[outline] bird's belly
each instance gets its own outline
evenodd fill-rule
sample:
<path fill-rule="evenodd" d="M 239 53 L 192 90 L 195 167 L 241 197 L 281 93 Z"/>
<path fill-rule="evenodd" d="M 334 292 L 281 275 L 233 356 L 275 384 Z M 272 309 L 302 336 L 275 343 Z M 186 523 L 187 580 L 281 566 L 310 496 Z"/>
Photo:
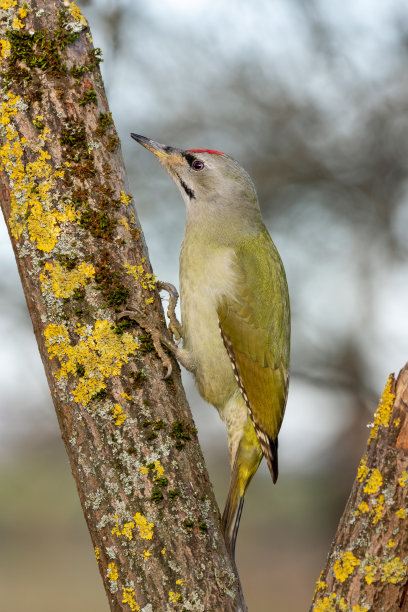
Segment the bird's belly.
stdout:
<path fill-rule="evenodd" d="M 224 263 L 221 275 L 213 272 L 220 271 L 220 262 L 214 263 L 208 273 L 205 265 L 201 270 L 188 270 L 182 277 L 180 284 L 180 298 L 183 332 L 183 346 L 192 354 L 195 364 L 195 380 L 199 391 L 203 398 L 217 408 L 221 414 L 226 403 L 237 390 L 237 385 L 230 360 L 224 345 L 221 335 L 217 310 L 217 304 L 220 296 L 228 283 L 228 269 L 228 258 L 224 256 L 220 259 Z"/>

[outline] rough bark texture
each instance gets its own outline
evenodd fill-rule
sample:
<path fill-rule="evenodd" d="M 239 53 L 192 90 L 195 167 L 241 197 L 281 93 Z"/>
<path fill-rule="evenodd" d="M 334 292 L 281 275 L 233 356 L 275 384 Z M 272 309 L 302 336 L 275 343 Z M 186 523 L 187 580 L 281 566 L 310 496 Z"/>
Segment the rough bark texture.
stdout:
<path fill-rule="evenodd" d="M 224 610 L 246 610 L 238 580 L 224 546 L 217 509 L 176 364 L 171 380 L 163 381 L 164 370 L 145 331 L 129 320 L 116 321 L 116 312 L 137 307 L 157 327 L 164 329 L 164 318 L 142 233 L 129 195 L 119 142 L 110 116 L 98 65 L 99 53 L 93 47 L 89 29 L 75 2 L 0 0 L 0 55 L 2 75 L 0 131 L 0 177 L 1 203 L 12 242 L 30 314 L 64 440 L 101 573 L 112 610 Z"/>
<path fill-rule="evenodd" d="M 375 414 L 375 419 L 368 442 L 366 451 L 361 460 L 350 496 L 342 517 L 329 555 L 327 564 L 318 581 L 312 607 L 313 611 L 327 612 L 340 610 L 358 612 L 370 610 L 374 612 L 395 612 L 408 610 L 407 575 L 408 549 L 407 526 L 408 506 L 407 502 L 408 484 L 408 363 L 401 371 L 395 382 L 394 375 L 390 376 Z"/>

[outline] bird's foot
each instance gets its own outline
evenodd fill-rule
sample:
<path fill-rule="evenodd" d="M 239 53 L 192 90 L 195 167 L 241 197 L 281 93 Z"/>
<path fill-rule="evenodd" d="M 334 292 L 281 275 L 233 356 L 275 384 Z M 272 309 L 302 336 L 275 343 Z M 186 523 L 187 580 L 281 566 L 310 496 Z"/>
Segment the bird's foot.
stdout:
<path fill-rule="evenodd" d="M 171 361 L 168 355 L 164 350 L 162 346 L 162 342 L 167 347 L 169 343 L 174 344 L 165 337 L 163 333 L 151 325 L 148 318 L 146 315 L 136 310 L 124 310 L 117 317 L 118 320 L 126 317 L 136 321 L 145 331 L 151 335 L 152 340 L 155 350 L 163 365 L 166 371 L 164 378 L 165 380 L 171 377 L 173 368 Z M 173 348 L 177 349 L 176 344 Z M 171 347 L 169 347 L 171 351 Z"/>
<path fill-rule="evenodd" d="M 174 343 L 178 345 L 182 337 L 182 327 L 176 316 L 175 311 L 179 295 L 175 287 L 171 284 L 166 282 L 158 281 L 157 283 L 157 287 L 159 291 L 165 290 L 169 295 L 169 303 L 167 311 L 167 315 L 169 319 L 168 329 L 171 335 L 174 339 Z"/>

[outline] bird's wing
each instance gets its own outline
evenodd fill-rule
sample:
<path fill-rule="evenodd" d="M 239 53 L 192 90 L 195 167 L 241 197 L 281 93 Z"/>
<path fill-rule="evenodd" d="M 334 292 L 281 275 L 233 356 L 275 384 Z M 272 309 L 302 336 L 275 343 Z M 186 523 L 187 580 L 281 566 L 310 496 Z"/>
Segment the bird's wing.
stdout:
<path fill-rule="evenodd" d="M 219 303 L 218 312 L 221 333 L 242 393 L 246 402 L 257 436 L 275 483 L 278 474 L 277 453 L 277 437 L 285 410 L 288 382 L 290 322 L 289 300 L 285 273 L 277 250 L 265 229 L 259 236 L 243 240 L 235 250 L 234 273 L 236 277 L 236 295 L 223 298 Z"/>

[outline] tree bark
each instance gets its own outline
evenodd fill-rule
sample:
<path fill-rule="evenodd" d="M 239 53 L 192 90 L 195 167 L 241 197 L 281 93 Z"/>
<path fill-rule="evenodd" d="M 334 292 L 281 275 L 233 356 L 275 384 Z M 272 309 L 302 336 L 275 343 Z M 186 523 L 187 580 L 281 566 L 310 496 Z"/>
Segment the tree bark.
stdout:
<path fill-rule="evenodd" d="M 311 610 L 318 612 L 327 612 L 340 610 L 356 612 L 395 612 L 408 610 L 407 575 L 408 549 L 407 526 L 408 506 L 407 502 L 408 482 L 408 363 L 401 371 L 397 379 L 390 375 L 377 409 L 366 450 L 359 465 L 356 478 L 329 554 L 327 564 L 318 581 Z"/>
<path fill-rule="evenodd" d="M 90 30 L 75 2 L 40 0 L 22 1 L 4 0 L 0 1 L 0 54 L 2 74 L 0 132 L 0 176 L 1 204 L 11 238 L 26 299 L 69 459 L 111 609 L 153 612 L 160 610 L 246 610 L 239 581 L 224 545 L 218 511 L 180 379 L 178 366 L 173 362 L 173 378 L 163 381 L 164 369 L 145 330 L 127 319 L 117 320 L 118 311 L 136 308 L 154 327 L 165 331 L 165 320 L 141 229 L 131 201 L 118 139 L 109 111 L 99 70 L 99 51 L 93 48 Z"/>

